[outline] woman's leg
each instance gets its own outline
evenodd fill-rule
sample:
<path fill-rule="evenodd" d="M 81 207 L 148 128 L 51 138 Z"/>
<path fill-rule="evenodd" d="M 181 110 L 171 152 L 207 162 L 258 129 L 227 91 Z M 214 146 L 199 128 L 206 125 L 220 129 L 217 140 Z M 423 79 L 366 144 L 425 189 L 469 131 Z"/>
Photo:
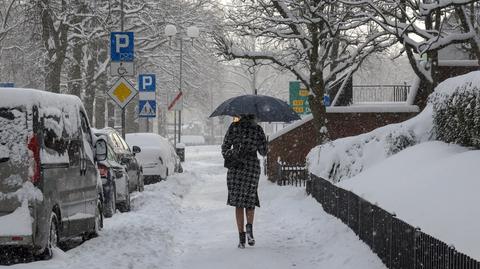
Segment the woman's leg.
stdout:
<path fill-rule="evenodd" d="M 246 208 L 245 211 L 246 211 L 247 223 L 248 224 L 253 224 L 254 218 L 255 208 Z"/>
<path fill-rule="evenodd" d="M 238 206 L 235 210 L 237 226 L 239 232 L 244 232 L 244 209 L 242 208 L 238 208 Z"/>
<path fill-rule="evenodd" d="M 239 233 L 239 241 L 238 248 L 242 248 L 241 249 L 245 248 L 246 234 L 243 227 L 244 223 L 244 208 L 236 208 L 235 211 L 236 218 L 238 231 Z"/>
<path fill-rule="evenodd" d="M 255 240 L 253 234 L 253 225 L 255 208 L 247 208 L 246 211 L 247 221 L 246 230 L 246 234 L 248 242 L 248 243 L 250 246 L 254 246 L 255 244 Z"/>

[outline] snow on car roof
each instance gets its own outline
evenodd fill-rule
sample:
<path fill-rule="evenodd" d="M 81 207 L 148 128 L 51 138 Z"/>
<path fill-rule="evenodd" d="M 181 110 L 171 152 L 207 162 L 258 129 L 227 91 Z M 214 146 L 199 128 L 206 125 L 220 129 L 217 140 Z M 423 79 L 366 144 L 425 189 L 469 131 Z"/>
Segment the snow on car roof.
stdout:
<path fill-rule="evenodd" d="M 58 94 L 40 90 L 20 88 L 0 88 L 0 107 L 15 107 L 23 105 L 30 106 L 36 104 L 42 104 L 60 107 L 65 107 L 77 104 L 82 104 L 81 100 L 77 96 L 64 94 Z"/>

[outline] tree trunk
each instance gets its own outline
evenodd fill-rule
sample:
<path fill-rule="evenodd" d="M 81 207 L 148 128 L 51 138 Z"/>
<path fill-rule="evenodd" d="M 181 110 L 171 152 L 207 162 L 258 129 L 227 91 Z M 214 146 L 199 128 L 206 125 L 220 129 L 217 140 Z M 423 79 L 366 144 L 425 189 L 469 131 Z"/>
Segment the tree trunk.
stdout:
<path fill-rule="evenodd" d="M 46 60 L 46 65 L 45 69 L 46 73 L 45 84 L 45 90 L 48 91 L 56 93 L 60 93 L 60 80 L 63 61 L 62 62 L 58 61 L 52 61 L 51 58 Z"/>
<path fill-rule="evenodd" d="M 108 126 L 114 128 L 115 126 L 115 109 L 117 105 L 115 103 L 112 99 L 108 97 L 107 100 L 107 106 L 108 111 L 107 112 L 107 116 Z"/>
<path fill-rule="evenodd" d="M 325 126 L 326 122 L 326 111 L 325 107 L 323 103 L 323 96 L 325 92 L 325 86 L 323 78 L 323 73 L 322 68 L 318 66 L 319 56 L 320 41 L 319 30 L 315 25 L 309 25 L 310 29 L 312 42 L 312 48 L 311 53 L 309 58 L 310 70 L 310 81 L 309 90 L 311 94 L 309 96 L 309 104 L 313 117 L 313 121 L 315 129 L 316 140 L 318 145 L 319 145 L 327 141 L 328 137 L 327 127 Z"/>
<path fill-rule="evenodd" d="M 69 26 L 63 21 L 57 21 L 59 20 L 50 4 L 49 0 L 42 0 L 39 7 L 41 12 L 42 32 L 42 39 L 47 53 L 47 57 L 45 60 L 45 70 L 46 74 L 45 83 L 45 90 L 57 93 L 60 92 L 61 73 L 66 54 L 68 43 L 68 34 Z M 67 3 L 62 0 L 61 12 L 66 12 Z"/>
<path fill-rule="evenodd" d="M 81 69 L 83 54 L 83 50 L 82 52 L 83 47 L 78 39 L 73 40 L 72 60 L 69 70 L 68 92 L 81 98 L 82 80 L 82 73 Z"/>
<path fill-rule="evenodd" d="M 96 85 L 95 78 L 95 74 L 97 63 L 97 56 L 98 52 L 96 42 L 92 42 L 87 50 L 89 55 L 88 57 L 86 69 L 86 76 L 85 95 L 83 100 L 85 108 L 90 120 L 90 122 L 94 122 L 94 105 Z"/>
<path fill-rule="evenodd" d="M 95 84 L 96 85 L 95 98 L 95 126 L 98 128 L 102 128 L 106 127 L 106 116 L 105 118 L 106 110 L 106 102 L 109 97 L 107 97 L 106 92 L 109 89 L 108 84 L 108 76 L 106 71 L 105 71 L 98 75 L 97 80 Z M 98 55 L 97 66 L 106 62 L 108 57 L 107 42 L 102 40 L 99 46 L 100 50 Z"/>
<path fill-rule="evenodd" d="M 139 101 L 138 95 L 127 105 L 126 110 L 126 121 L 125 126 L 126 124 L 126 133 L 131 133 L 140 131 L 139 130 L 139 124 L 137 118 L 138 112 L 137 114 L 138 106 L 138 99 Z M 149 124 L 152 125 L 151 121 Z"/>

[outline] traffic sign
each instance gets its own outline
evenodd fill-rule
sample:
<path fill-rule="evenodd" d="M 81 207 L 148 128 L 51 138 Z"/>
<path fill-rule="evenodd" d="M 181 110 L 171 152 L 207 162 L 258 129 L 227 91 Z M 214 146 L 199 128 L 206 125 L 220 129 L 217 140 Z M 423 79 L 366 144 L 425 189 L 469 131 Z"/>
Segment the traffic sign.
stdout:
<path fill-rule="evenodd" d="M 109 90 L 107 93 L 121 108 L 123 108 L 136 96 L 138 92 L 135 88 L 135 87 L 131 85 L 129 81 L 123 77 L 120 77 Z"/>
<path fill-rule="evenodd" d="M 139 117 L 156 117 L 156 76 L 153 74 L 142 74 L 138 76 L 139 94 Z"/>
<path fill-rule="evenodd" d="M 180 90 L 169 104 L 168 109 L 169 111 L 173 109 L 177 111 L 182 110 L 183 106 L 183 102 L 182 98 L 183 92 L 181 91 Z"/>
<path fill-rule="evenodd" d="M 154 74 L 142 74 L 140 75 L 139 76 L 139 82 L 138 80 L 139 86 L 139 91 L 142 92 L 155 92 L 156 88 L 156 78 Z"/>
<path fill-rule="evenodd" d="M 309 93 L 308 89 L 299 81 L 290 81 L 289 85 L 290 101 L 290 105 L 294 111 L 298 113 L 299 114 L 309 114 L 311 113 L 308 99 Z"/>
<path fill-rule="evenodd" d="M 154 100 L 140 100 L 139 103 L 139 117 L 156 117 L 156 101 Z"/>
<path fill-rule="evenodd" d="M 111 76 L 131 76 L 129 77 L 135 76 L 134 62 L 110 62 L 110 72 Z"/>
<path fill-rule="evenodd" d="M 133 62 L 134 58 L 134 32 L 111 32 L 111 62 Z"/>

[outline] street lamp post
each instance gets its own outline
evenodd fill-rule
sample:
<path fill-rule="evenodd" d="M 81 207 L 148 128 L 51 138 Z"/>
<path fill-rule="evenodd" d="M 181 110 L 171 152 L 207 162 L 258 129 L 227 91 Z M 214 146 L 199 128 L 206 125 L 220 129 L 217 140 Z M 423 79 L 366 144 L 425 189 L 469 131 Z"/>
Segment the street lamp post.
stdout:
<path fill-rule="evenodd" d="M 182 92 L 183 74 L 183 41 L 185 37 L 180 34 L 179 33 L 180 50 L 180 54 L 179 87 L 179 92 Z M 193 45 L 193 39 L 198 37 L 199 35 L 199 29 L 195 26 L 190 26 L 189 28 L 188 26 L 186 33 L 186 37 L 190 39 Z M 165 26 L 165 35 L 171 39 L 178 34 L 176 26 L 170 24 Z M 179 110 L 178 113 L 178 143 L 182 142 L 181 141 L 181 110 Z M 176 118 L 176 111 L 174 111 L 175 115 Z M 174 137 L 174 142 L 176 142 L 175 139 Z M 175 135 L 176 137 L 176 133 L 175 131 Z"/>

